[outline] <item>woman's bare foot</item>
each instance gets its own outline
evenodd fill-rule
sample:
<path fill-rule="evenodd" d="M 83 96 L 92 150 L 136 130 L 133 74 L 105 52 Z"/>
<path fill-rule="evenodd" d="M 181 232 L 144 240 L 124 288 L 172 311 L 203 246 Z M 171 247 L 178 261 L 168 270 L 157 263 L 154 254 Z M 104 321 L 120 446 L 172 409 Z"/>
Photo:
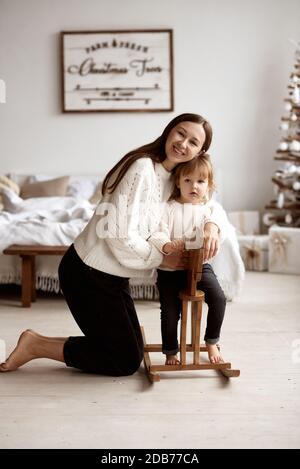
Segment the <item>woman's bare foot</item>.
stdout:
<path fill-rule="evenodd" d="M 206 345 L 210 362 L 213 364 L 221 363 L 223 360 L 221 356 L 218 348 L 216 344 L 211 344 L 206 342 Z"/>
<path fill-rule="evenodd" d="M 179 365 L 180 363 L 180 362 L 177 357 L 177 355 L 167 355 L 166 358 L 165 364 L 168 365 Z"/>
<path fill-rule="evenodd" d="M 44 336 L 31 329 L 27 329 L 27 331 L 29 331 L 37 337 L 48 340 L 49 338 L 50 337 Z M 51 337 L 51 340 L 59 341 L 64 342 L 69 338 L 67 337 Z"/>
<path fill-rule="evenodd" d="M 33 359 L 38 358 L 36 355 L 35 346 L 36 342 L 39 340 L 31 330 L 25 330 L 20 336 L 17 345 L 6 361 L 0 365 L 0 371 L 4 372 L 7 371 L 13 371 L 24 364 Z"/>
<path fill-rule="evenodd" d="M 64 362 L 64 356 L 63 352 L 65 340 L 64 338 L 54 338 L 42 336 L 32 330 L 28 329 L 21 334 L 19 339 L 17 345 L 6 361 L 5 363 L 0 364 L 0 371 L 4 372 L 9 371 L 14 371 L 26 363 L 37 358 L 48 358 L 59 361 Z"/>

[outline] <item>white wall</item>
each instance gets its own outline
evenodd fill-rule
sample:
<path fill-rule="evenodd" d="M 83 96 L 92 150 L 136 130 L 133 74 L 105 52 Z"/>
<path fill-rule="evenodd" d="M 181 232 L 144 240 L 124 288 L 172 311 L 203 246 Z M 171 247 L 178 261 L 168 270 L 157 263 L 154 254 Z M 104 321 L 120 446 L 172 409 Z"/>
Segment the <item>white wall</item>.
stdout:
<path fill-rule="evenodd" d="M 126 152 L 157 137 L 171 118 L 182 112 L 194 112 L 202 114 L 211 121 L 214 129 L 214 139 L 211 152 L 216 168 L 221 170 L 223 182 L 223 202 L 226 210 L 245 209 L 261 209 L 272 195 L 271 176 L 276 165 L 273 158 L 280 136 L 279 126 L 288 79 L 293 66 L 294 48 L 288 41 L 289 37 L 299 40 L 300 1 L 295 0 L 140 0 L 0 0 L 0 78 L 6 81 L 7 103 L 0 105 L 0 143 L 1 173 L 12 171 L 20 172 L 77 173 L 104 173 Z M 60 30 L 174 28 L 175 111 L 171 113 L 114 113 L 62 114 L 60 107 L 60 83 L 59 34 Z"/>

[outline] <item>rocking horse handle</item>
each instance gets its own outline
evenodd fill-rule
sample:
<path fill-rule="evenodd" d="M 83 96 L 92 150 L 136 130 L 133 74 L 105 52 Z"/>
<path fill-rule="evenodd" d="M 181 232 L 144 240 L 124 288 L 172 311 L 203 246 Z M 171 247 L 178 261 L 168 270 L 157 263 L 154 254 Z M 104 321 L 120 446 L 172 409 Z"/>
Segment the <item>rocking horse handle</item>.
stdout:
<path fill-rule="evenodd" d="M 198 248 L 200 249 L 193 250 L 189 250 L 189 257 L 188 280 L 188 291 L 192 294 L 190 295 L 195 295 L 197 288 L 197 282 L 201 280 L 202 271 L 203 257 L 203 248 Z"/>

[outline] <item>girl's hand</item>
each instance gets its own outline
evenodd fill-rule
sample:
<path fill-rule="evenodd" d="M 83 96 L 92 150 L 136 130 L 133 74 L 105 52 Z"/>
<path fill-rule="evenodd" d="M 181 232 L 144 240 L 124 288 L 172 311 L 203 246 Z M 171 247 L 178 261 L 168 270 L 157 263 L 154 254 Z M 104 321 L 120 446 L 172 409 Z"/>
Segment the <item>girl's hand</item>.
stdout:
<path fill-rule="evenodd" d="M 189 255 L 188 251 L 182 251 L 184 252 L 179 252 L 173 253 L 169 255 L 166 255 L 163 257 L 163 261 L 160 267 L 169 268 L 175 270 L 184 270 L 188 268 L 189 262 Z"/>
<path fill-rule="evenodd" d="M 181 239 L 177 240 L 175 240 L 171 242 L 167 242 L 163 247 L 163 249 L 162 249 L 165 254 L 169 254 L 179 252 L 183 252 L 185 248 L 185 244 L 183 240 Z"/>
<path fill-rule="evenodd" d="M 203 260 L 204 262 L 216 255 L 219 247 L 219 229 L 217 225 L 213 223 L 209 222 L 205 224 L 204 229 L 204 242 L 203 246 L 204 250 L 204 258 Z"/>

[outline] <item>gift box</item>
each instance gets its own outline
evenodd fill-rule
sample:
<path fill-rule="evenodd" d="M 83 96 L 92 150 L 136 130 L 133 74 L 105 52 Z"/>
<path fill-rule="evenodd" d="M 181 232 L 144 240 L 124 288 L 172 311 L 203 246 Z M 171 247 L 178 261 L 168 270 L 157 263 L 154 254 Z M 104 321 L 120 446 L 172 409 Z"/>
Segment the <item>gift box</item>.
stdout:
<path fill-rule="evenodd" d="M 236 235 L 256 235 L 260 233 L 260 216 L 258 211 L 240 211 L 236 212 L 229 212 L 228 215 L 229 220 L 236 230 Z"/>
<path fill-rule="evenodd" d="M 269 271 L 277 273 L 300 274 L 300 228 L 284 227 L 273 225 L 269 230 Z"/>
<path fill-rule="evenodd" d="M 247 236 L 239 235 L 238 240 L 240 249 L 240 253 L 244 263 L 246 270 L 255 271 L 264 271 L 268 270 L 268 261 L 269 239 L 269 235 L 245 235 Z"/>

